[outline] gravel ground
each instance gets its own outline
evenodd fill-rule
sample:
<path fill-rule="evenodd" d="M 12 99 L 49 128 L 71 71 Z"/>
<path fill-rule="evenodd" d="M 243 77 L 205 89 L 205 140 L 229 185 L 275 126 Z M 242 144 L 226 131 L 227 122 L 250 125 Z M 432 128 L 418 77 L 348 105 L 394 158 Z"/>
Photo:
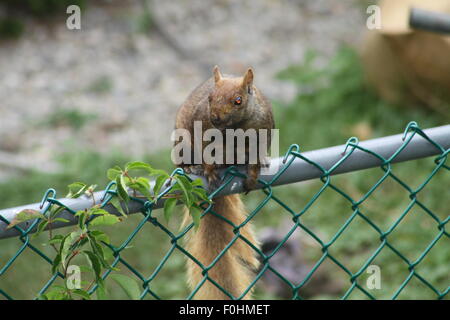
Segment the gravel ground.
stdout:
<path fill-rule="evenodd" d="M 29 20 L 25 34 L 17 41 L 0 43 L 0 107 L 1 113 L 0 150 L 21 159 L 34 159 L 29 165 L 42 169 L 44 164 L 52 161 L 57 153 L 80 148 L 89 148 L 105 152 L 116 148 L 136 157 L 171 146 L 170 137 L 176 110 L 193 88 L 207 77 L 213 65 L 218 63 L 224 73 L 240 73 L 249 65 L 254 66 L 256 84 L 273 100 L 289 101 L 296 93 L 294 87 L 288 83 L 275 80 L 274 74 L 292 64 L 300 62 L 307 49 L 314 48 L 329 57 L 342 42 L 356 44 L 361 37 L 365 15 L 365 9 L 351 0 L 342 1 L 324 0 L 260 0 L 256 1 L 220 0 L 212 1 L 206 6 L 204 0 L 156 1 L 149 4 L 156 27 L 145 33 L 137 31 L 143 8 L 140 1 L 117 1 L 90 5 L 81 18 L 82 30 L 68 30 L 65 25 L 65 14 L 57 18 L 50 24 Z M 73 117 L 82 117 L 80 128 L 74 128 Z M 9 172 L 3 165 L 0 169 L 0 175 Z M 67 115 L 68 110 L 78 110 L 75 115 Z"/>

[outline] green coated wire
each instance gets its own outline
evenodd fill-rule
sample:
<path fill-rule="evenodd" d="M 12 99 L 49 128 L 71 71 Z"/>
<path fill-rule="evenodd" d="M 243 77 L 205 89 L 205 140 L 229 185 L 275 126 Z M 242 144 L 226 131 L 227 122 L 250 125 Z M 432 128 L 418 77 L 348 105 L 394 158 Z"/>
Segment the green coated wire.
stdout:
<path fill-rule="evenodd" d="M 426 275 L 418 272 L 417 267 L 439 241 L 449 240 L 449 234 L 445 228 L 450 218 L 440 219 L 434 212 L 418 199 L 417 195 L 425 188 L 437 173 L 444 170 L 450 171 L 450 167 L 445 164 L 449 152 L 428 137 L 414 121 L 405 128 L 402 144 L 390 158 L 386 159 L 372 151 L 360 146 L 358 140 L 353 137 L 347 141 L 342 158 L 327 170 L 303 155 L 298 145 L 291 145 L 284 157 L 282 169 L 269 181 L 258 180 L 263 186 L 262 191 L 265 196 L 241 224 L 236 225 L 213 210 L 213 205 L 209 204 L 204 210 L 202 217 L 208 214 L 214 215 L 233 228 L 234 237 L 209 265 L 204 265 L 189 253 L 183 246 L 182 240 L 190 232 L 195 232 L 192 222 L 177 233 L 172 232 L 158 221 L 158 217 L 152 216 L 154 204 L 171 190 L 170 186 L 161 192 L 153 202 L 131 197 L 132 201 L 140 202 L 143 206 L 142 219 L 125 240 L 116 246 L 104 243 L 113 251 L 114 261 L 110 264 L 114 267 L 120 265 L 130 271 L 142 284 L 141 300 L 148 295 L 156 299 L 162 298 L 153 290 L 152 283 L 167 264 L 168 260 L 177 252 L 194 261 L 202 270 L 203 278 L 186 298 L 191 300 L 207 281 L 213 284 L 231 299 L 241 299 L 253 288 L 265 273 L 270 272 L 278 278 L 292 290 L 292 299 L 303 299 L 299 293 L 300 289 L 306 286 L 322 264 L 329 260 L 346 274 L 350 285 L 340 299 L 349 299 L 354 292 L 358 292 L 370 299 L 376 298 L 360 284 L 362 275 L 373 261 L 383 252 L 388 250 L 401 259 L 408 274 L 391 297 L 396 300 L 413 279 L 418 280 L 432 291 L 437 299 L 445 299 L 450 289 L 450 285 L 441 291 L 431 284 Z M 208 272 L 238 240 L 243 241 L 252 248 L 261 259 L 261 267 L 248 287 L 240 296 L 234 297 L 209 276 Z M 272 259 L 298 228 L 304 231 L 320 246 L 322 252 L 321 256 L 299 283 L 292 283 L 269 263 Z M 301 210 L 295 211 L 274 194 L 272 186 L 284 173 L 295 159 L 301 159 L 312 165 L 322 173 L 320 179 L 322 186 L 312 197 Z M 372 186 L 367 192 L 357 200 L 332 183 L 331 175 L 357 149 L 378 158 L 383 175 Z M 240 229 L 250 222 L 271 200 L 292 216 L 293 225 L 271 252 L 266 254 L 242 235 Z M 393 173 L 391 164 L 417 133 L 441 152 L 435 159 L 435 167 L 419 186 L 413 189 Z M 150 223 L 168 236 L 171 245 L 150 275 L 146 277 L 121 256 L 122 251 L 131 243 L 146 224 Z M 437 224 L 437 234 L 415 260 L 411 261 L 390 241 L 391 235 L 417 205 Z M 302 217 L 321 197 L 325 190 L 333 190 L 349 203 L 352 213 L 334 234 L 326 243 L 316 232 L 302 223 Z M 349 226 L 357 219 L 361 219 L 379 235 L 379 243 L 376 248 L 362 264 L 356 272 L 351 272 L 346 263 L 333 255 L 330 249 L 343 234 L 349 232 Z M 368 217 L 360 207 L 388 178 L 397 183 L 408 193 L 410 201 L 404 210 L 388 228 L 384 230 Z M 51 265 L 53 260 L 30 242 L 30 234 L 39 222 L 38 218 L 25 230 L 17 226 L 13 227 L 21 233 L 18 239 L 22 243 L 16 253 L 0 267 L 0 278 L 13 267 L 16 260 L 24 251 L 31 251 Z M 56 190 L 48 189 L 41 202 L 41 211 L 45 216 L 54 205 L 61 206 L 73 214 L 76 213 L 56 199 Z M 228 185 L 236 177 L 246 176 L 231 167 L 224 174 L 222 186 L 209 195 L 210 200 Z M 116 193 L 114 189 L 115 183 L 111 182 L 107 187 L 100 206 L 105 207 Z M 55 272 L 39 291 L 37 296 L 42 294 L 59 278 L 65 278 L 61 273 Z M 0 295 L 6 299 L 13 299 L 13 293 L 0 289 Z M 186 176 L 182 169 L 176 169 L 171 176 L 177 174 Z M 101 279 L 107 279 L 112 270 L 105 270 Z M 94 285 L 89 291 L 91 295 L 97 290 L 98 285 Z M 6 223 L 11 222 L 0 216 L 0 220 Z"/>

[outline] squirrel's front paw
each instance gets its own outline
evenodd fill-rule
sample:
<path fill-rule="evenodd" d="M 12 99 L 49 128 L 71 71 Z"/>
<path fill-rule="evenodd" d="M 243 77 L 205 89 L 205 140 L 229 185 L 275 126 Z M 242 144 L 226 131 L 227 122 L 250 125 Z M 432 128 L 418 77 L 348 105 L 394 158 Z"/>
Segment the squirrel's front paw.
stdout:
<path fill-rule="evenodd" d="M 205 175 L 207 179 L 209 187 L 209 190 L 213 191 L 219 187 L 221 183 L 221 180 L 215 170 L 213 170 L 205 172 Z"/>
<path fill-rule="evenodd" d="M 190 165 L 191 166 L 188 166 L 189 173 L 186 169 L 185 172 L 187 173 L 197 175 L 202 175 L 204 174 L 203 169 L 204 168 L 200 165 Z"/>

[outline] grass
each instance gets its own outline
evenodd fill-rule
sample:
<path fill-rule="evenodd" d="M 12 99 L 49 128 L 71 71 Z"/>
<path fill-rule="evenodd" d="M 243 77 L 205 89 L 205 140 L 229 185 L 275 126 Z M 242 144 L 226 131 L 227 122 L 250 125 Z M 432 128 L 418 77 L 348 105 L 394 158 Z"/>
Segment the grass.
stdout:
<path fill-rule="evenodd" d="M 400 133 L 409 121 L 417 121 L 422 128 L 446 124 L 449 120 L 417 108 L 393 106 L 382 101 L 364 85 L 363 74 L 357 55 L 353 50 L 344 48 L 323 68 L 315 67 L 315 53 L 308 54 L 305 62 L 282 71 L 278 77 L 296 83 L 301 92 L 291 104 L 273 103 L 277 126 L 280 130 L 281 153 L 292 143 L 299 144 L 302 151 L 311 150 L 344 143 L 351 136 L 358 136 L 361 140 Z M 0 184 L 0 207 L 5 208 L 38 201 L 48 187 L 55 187 L 61 196 L 65 191 L 65 186 L 73 180 L 99 184 L 100 188 L 108 184 L 105 175 L 106 168 L 132 160 L 121 154 L 102 155 L 91 151 L 61 155 L 66 171 L 55 175 L 31 174 Z M 328 252 L 345 266 L 351 273 L 356 273 L 380 246 L 380 235 L 363 219 L 357 216 L 339 238 L 328 248 Z M 435 221 L 423 210 L 415 205 L 389 236 L 388 241 L 410 261 L 416 261 L 438 233 Z M 325 242 L 330 241 L 353 212 L 350 203 L 338 193 L 328 188 L 301 218 L 301 223 Z M 25 250 L 7 273 L 0 277 L 0 287 L 15 298 L 32 298 L 49 277 L 49 266 L 31 250 Z M 396 222 L 410 202 L 409 193 L 390 177 L 360 206 L 360 210 L 384 232 Z M 124 259 L 147 277 L 151 275 L 171 246 L 169 239 L 160 229 L 148 222 L 123 253 Z M 300 296 L 317 299 L 341 297 L 351 285 L 348 275 L 328 257 L 300 292 Z M 369 291 L 377 298 L 384 299 L 392 297 L 408 275 L 408 265 L 391 250 L 385 247 L 371 263 L 381 268 L 381 289 Z M 189 292 L 185 284 L 184 257 L 176 250 L 150 285 L 161 298 L 185 298 Z M 449 283 L 448 268 L 450 257 L 447 238 L 441 238 L 415 269 L 442 292 Z M 450 188 L 449 173 L 441 170 L 417 197 L 442 220 L 447 218 L 450 201 L 442 195 Z M 355 200 L 362 198 L 382 176 L 382 169 L 377 168 L 333 177 L 331 182 Z M 253 218 L 259 234 L 264 230 L 277 228 L 280 242 L 292 226 L 292 214 L 272 200 Z M 319 180 L 274 188 L 274 195 L 295 212 L 300 212 L 323 185 Z M 301 242 L 301 248 L 290 255 L 290 259 L 298 258 L 297 271 L 307 273 L 322 256 L 322 247 L 305 231 L 297 229 L 291 238 Z M 418 187 L 434 169 L 433 157 L 392 166 L 393 172 L 411 187 Z M 123 223 L 109 230 L 114 244 L 119 244 L 130 235 L 143 216 L 137 214 L 131 216 Z M 414 277 L 397 298 L 403 299 L 435 298 L 435 294 Z M 1 240 L 0 268 L 21 247 L 18 239 Z M 169 150 L 143 158 L 155 167 L 171 170 Z M 264 192 L 258 191 L 243 197 L 249 211 L 255 208 L 264 198 Z M 266 285 L 258 284 L 256 294 L 257 298 L 280 298 L 283 293 L 271 291 Z M 126 297 L 110 283 L 109 296 L 114 299 Z M 357 280 L 363 288 L 370 274 L 363 271 Z M 175 233 L 179 225 L 179 219 L 174 219 L 167 227 Z M 367 298 L 356 289 L 350 294 L 349 299 Z M 48 250 L 41 245 L 45 238 L 38 238 L 32 242 L 40 249 Z M 161 211 L 153 214 L 164 224 Z M 286 286 L 280 291 L 290 292 Z M 122 265 L 122 271 L 131 275 Z"/>
<path fill-rule="evenodd" d="M 85 126 L 88 122 L 96 119 L 98 115 L 91 113 L 85 113 L 81 111 L 76 108 L 69 108 L 57 107 L 47 116 L 45 120 L 41 121 L 41 124 L 48 127 L 69 127 L 78 130 Z"/>
<path fill-rule="evenodd" d="M 4 18 L 0 18 L 0 38 L 9 39 L 15 39 L 19 38 L 22 34 L 24 30 L 24 25 L 19 21 L 13 18 L 5 17 Z"/>
<path fill-rule="evenodd" d="M 8 0 L 0 0 L 0 39 L 18 39 L 26 30 L 26 18 L 31 17 L 43 20 L 49 20 L 55 16 L 65 16 L 67 7 L 71 5 L 76 5 L 83 9 L 87 7 L 87 2 L 84 0 L 28 0 L 24 1 Z"/>
<path fill-rule="evenodd" d="M 99 77 L 92 82 L 88 88 L 88 91 L 93 93 L 102 94 L 110 93 L 114 86 L 113 81 L 109 76 L 104 75 Z"/>

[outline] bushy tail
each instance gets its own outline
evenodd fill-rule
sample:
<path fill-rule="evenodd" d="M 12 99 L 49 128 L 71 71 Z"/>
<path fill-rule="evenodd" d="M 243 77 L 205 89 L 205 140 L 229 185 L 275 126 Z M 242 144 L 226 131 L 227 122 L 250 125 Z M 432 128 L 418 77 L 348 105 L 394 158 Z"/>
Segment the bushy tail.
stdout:
<path fill-rule="evenodd" d="M 254 277 L 259 264 L 258 260 L 255 256 L 255 251 L 243 240 L 239 238 L 232 245 L 207 272 L 208 277 L 214 281 L 235 298 L 240 297 L 247 289 Z M 202 219 L 198 230 L 190 230 L 185 248 L 199 261 L 207 268 L 234 238 L 233 226 L 209 211 Z M 245 220 L 245 210 L 239 195 L 230 195 L 222 197 L 215 198 L 212 210 L 238 226 Z M 195 299 L 212 299 L 216 300 L 229 299 L 217 286 L 207 279 L 194 296 Z M 192 290 L 204 279 L 203 270 L 192 259 L 188 258 L 187 269 L 189 285 Z M 258 247 L 251 225 L 248 223 L 240 229 L 240 234 L 254 245 Z M 190 222 L 189 212 L 185 211 L 185 222 Z M 251 299 L 251 289 L 242 299 Z"/>

